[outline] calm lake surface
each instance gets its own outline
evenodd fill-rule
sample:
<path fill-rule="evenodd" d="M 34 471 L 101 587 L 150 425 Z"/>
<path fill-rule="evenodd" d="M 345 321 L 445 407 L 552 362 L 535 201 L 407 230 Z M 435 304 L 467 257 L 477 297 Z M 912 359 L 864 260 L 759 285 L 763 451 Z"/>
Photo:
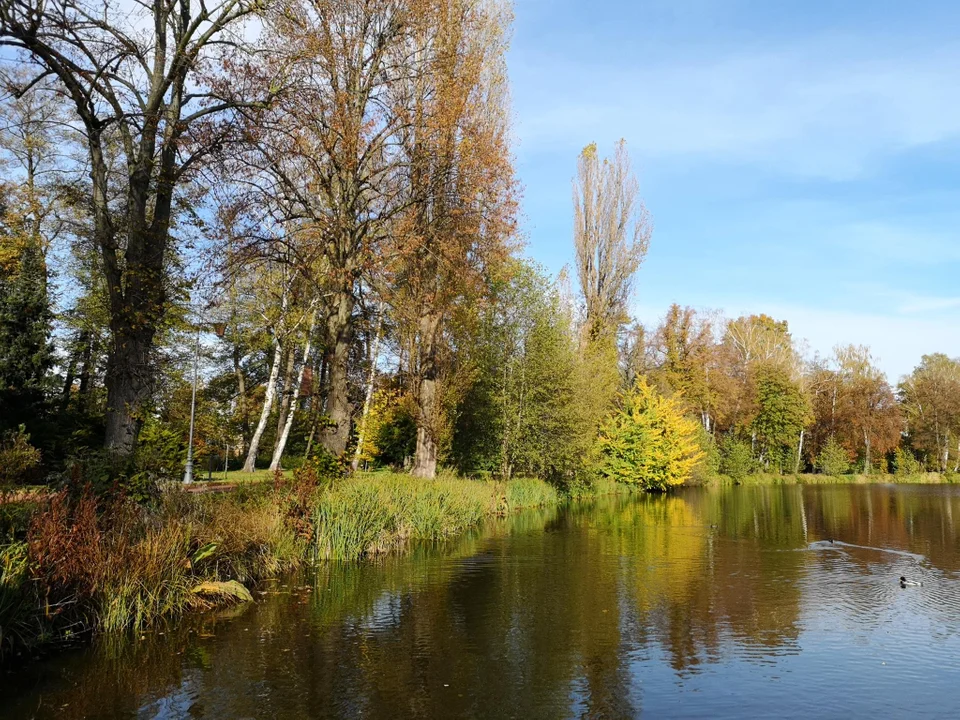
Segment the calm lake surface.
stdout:
<path fill-rule="evenodd" d="M 154 631 L 143 636 L 62 655 L 0 680 L 0 715 L 4 718 L 527 718 L 732 717 L 826 718 L 882 716 L 960 717 L 960 530 L 960 486 L 787 486 L 684 490 L 673 495 L 612 498 L 551 512 L 526 513 L 488 526 L 461 540 L 358 567 L 334 566 L 264 587 L 257 604 Z M 923 582 L 922 587 L 900 588 L 900 575 Z"/>

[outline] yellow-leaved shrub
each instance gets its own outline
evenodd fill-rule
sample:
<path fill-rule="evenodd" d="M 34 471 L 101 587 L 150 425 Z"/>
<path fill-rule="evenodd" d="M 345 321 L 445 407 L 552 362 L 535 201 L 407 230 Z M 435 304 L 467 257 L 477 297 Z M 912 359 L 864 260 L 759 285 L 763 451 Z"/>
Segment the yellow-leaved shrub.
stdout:
<path fill-rule="evenodd" d="M 650 490 L 663 490 L 683 483 L 703 457 L 697 441 L 698 423 L 685 416 L 678 402 L 672 398 L 663 397 L 641 377 L 630 391 L 623 395 L 620 408 L 602 424 L 597 449 L 598 457 L 597 470 L 603 476 L 619 482 L 636 484 Z"/>

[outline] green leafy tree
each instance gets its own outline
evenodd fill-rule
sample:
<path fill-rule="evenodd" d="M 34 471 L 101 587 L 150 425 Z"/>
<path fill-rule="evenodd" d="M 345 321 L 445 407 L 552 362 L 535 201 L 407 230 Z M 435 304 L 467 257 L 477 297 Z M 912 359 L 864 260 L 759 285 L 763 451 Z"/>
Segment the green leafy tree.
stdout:
<path fill-rule="evenodd" d="M 149 417 L 141 430 L 140 439 L 136 455 L 136 468 L 138 472 L 146 474 L 150 479 L 171 481 L 179 479 L 183 475 L 185 449 L 181 433 L 163 424 L 153 417 Z"/>
<path fill-rule="evenodd" d="M 546 292 L 526 330 L 513 379 L 515 390 L 504 397 L 505 425 L 505 443 L 502 456 L 507 468 L 519 474 L 532 475 L 562 483 L 578 473 L 594 436 L 593 428 L 585 425 L 577 411 L 575 377 L 576 359 L 568 324 L 559 308 L 556 296 Z"/>
<path fill-rule="evenodd" d="M 609 479 L 638 485 L 650 490 L 663 490 L 683 483 L 703 458 L 703 454 L 698 445 L 698 423 L 684 416 L 676 399 L 661 396 L 641 377 L 632 390 L 624 395 L 622 407 L 602 425 L 598 445 L 598 472 Z"/>
<path fill-rule="evenodd" d="M 721 471 L 721 456 L 720 447 L 715 437 L 699 424 L 697 436 L 698 446 L 704 455 L 693 474 L 693 479 L 698 482 L 705 482 L 714 479 Z"/>
<path fill-rule="evenodd" d="M 716 414 L 717 392 L 710 377 L 717 349 L 713 336 L 713 326 L 708 317 L 697 313 L 693 308 L 672 304 L 656 332 L 653 344 L 656 361 L 656 369 L 650 376 L 652 381 L 667 394 L 675 391 L 681 393 L 690 410 L 699 416 L 704 427 L 708 432 L 712 429 Z"/>
<path fill-rule="evenodd" d="M 379 463 L 402 467 L 407 459 L 412 457 L 416 446 L 417 429 L 416 422 L 416 407 L 411 397 L 397 392 L 394 401 L 382 409 L 382 417 L 376 419 L 371 432 L 371 439 L 376 448 L 375 458 Z"/>
<path fill-rule="evenodd" d="M 496 287 L 472 345 L 474 379 L 461 404 L 454 433 L 453 454 L 459 467 L 466 472 L 491 472 L 502 476 L 531 475 L 563 484 L 585 467 L 584 459 L 595 437 L 596 425 L 585 424 L 582 403 L 576 402 L 579 372 L 574 335 L 556 289 L 539 269 L 520 262 L 508 280 Z"/>
<path fill-rule="evenodd" d="M 727 322 L 721 346 L 717 351 L 722 364 L 718 374 L 724 376 L 722 397 L 717 398 L 718 405 L 723 408 L 723 422 L 718 416 L 718 423 L 724 428 L 740 432 L 749 427 L 756 412 L 756 380 L 764 368 L 775 367 L 781 369 L 792 377 L 796 377 L 799 364 L 799 356 L 786 321 L 778 321 L 764 314 L 744 316 Z M 753 437 L 751 444 L 756 444 Z"/>
<path fill-rule="evenodd" d="M 899 385 L 899 397 L 907 422 L 910 445 L 928 458 L 932 466 L 942 472 L 960 469 L 960 455 L 958 451 L 960 436 L 960 362 L 943 354 L 923 355 L 920 365 Z"/>
<path fill-rule="evenodd" d="M 801 388 L 782 367 L 771 365 L 759 368 L 755 382 L 757 411 L 749 427 L 758 444 L 758 459 L 763 466 L 781 473 L 796 466 L 797 455 L 800 451 L 801 435 L 808 421 L 809 409 L 807 400 Z"/>

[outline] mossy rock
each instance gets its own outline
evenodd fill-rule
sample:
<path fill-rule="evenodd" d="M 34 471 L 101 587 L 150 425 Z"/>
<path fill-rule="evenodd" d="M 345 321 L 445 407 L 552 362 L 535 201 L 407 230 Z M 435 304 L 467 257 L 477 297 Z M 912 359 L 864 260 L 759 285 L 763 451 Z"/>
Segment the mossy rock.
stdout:
<path fill-rule="evenodd" d="M 253 597 L 247 588 L 241 583 L 235 580 L 225 581 L 226 582 L 214 581 L 206 581 L 192 588 L 191 592 L 206 598 L 225 600 L 230 600 L 238 602 L 253 602 Z"/>

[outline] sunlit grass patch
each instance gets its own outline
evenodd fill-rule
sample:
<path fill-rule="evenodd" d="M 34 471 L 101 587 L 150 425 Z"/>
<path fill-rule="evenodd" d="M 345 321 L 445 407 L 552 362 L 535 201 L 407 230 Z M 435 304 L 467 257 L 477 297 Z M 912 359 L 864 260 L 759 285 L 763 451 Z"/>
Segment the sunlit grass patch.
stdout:
<path fill-rule="evenodd" d="M 826 485 L 899 484 L 941 484 L 955 482 L 950 474 L 931 473 L 912 473 L 906 475 L 883 473 L 831 475 L 818 473 L 783 474 L 752 474 L 736 481 L 726 476 L 718 475 L 710 478 L 706 484 L 719 485 L 780 485 L 793 484 Z"/>

